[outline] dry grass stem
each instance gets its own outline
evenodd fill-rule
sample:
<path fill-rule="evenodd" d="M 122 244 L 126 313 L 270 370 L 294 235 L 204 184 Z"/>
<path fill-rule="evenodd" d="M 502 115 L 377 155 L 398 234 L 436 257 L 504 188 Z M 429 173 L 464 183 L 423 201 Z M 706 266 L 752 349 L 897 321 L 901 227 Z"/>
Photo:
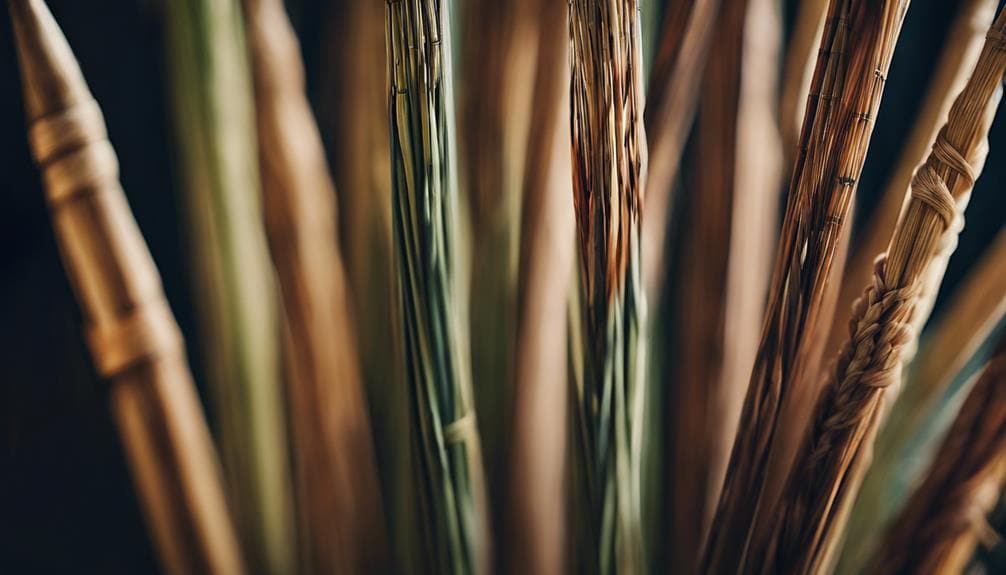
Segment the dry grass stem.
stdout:
<path fill-rule="evenodd" d="M 451 47 L 446 3 L 439 0 L 387 1 L 386 32 L 389 68 L 393 210 L 406 358 L 406 375 L 410 387 L 416 459 L 419 467 L 423 526 L 427 529 L 425 550 L 428 567 L 435 573 L 485 572 L 489 565 L 489 542 L 481 451 L 473 402 L 466 322 L 458 270 L 458 198 L 455 169 Z"/>
<path fill-rule="evenodd" d="M 899 161 L 861 239 L 856 241 L 842 278 L 841 289 L 837 305 L 839 317 L 843 319 L 861 293 L 862 287 L 870 282 L 876 257 L 885 249 L 905 204 L 905 191 L 909 186 L 915 170 L 933 144 L 955 98 L 961 91 L 974 67 L 982 47 L 985 34 L 993 20 L 997 3 L 992 0 L 968 0 L 961 3 L 961 7 L 945 43 L 946 47 L 941 56 L 921 108 L 914 121 L 912 132 L 902 150 Z M 831 326 L 826 352 L 829 356 L 838 352 L 847 335 L 846 321 L 834 321 Z M 921 327 L 927 317 L 928 313 L 916 313 L 916 327 Z"/>
<path fill-rule="evenodd" d="M 779 571 L 809 573 L 829 566 L 871 455 L 877 427 L 899 388 L 904 351 L 911 340 L 915 306 L 925 295 L 922 288 L 931 285 L 931 264 L 955 242 L 965 203 L 987 153 L 987 133 L 1001 96 L 1001 83 L 1006 64 L 1006 11 L 994 22 L 973 74 L 955 102 L 926 162 L 918 168 L 910 189 L 911 198 L 891 241 L 886 255 L 878 258 L 873 283 L 855 306 L 849 336 L 816 410 L 814 423 L 793 468 L 765 547 L 757 551 L 755 567 L 767 573 Z"/>
<path fill-rule="evenodd" d="M 851 201 L 866 154 L 890 61 L 908 1 L 865 2 L 857 0 L 835 0 L 831 4 L 801 137 L 800 153 L 795 163 L 761 340 L 717 512 L 704 552 L 702 572 L 731 574 L 743 565 L 749 540 L 756 539 L 750 529 L 756 515 L 765 479 L 770 447 L 776 432 L 781 405 L 792 389 L 805 385 L 806 366 L 816 363 L 811 339 L 821 318 L 830 316 L 825 299 L 826 285 L 842 236 Z"/>
<path fill-rule="evenodd" d="M 961 573 L 970 560 L 978 542 L 987 538 L 991 530 L 985 517 L 998 501 L 1003 483 L 1006 479 L 1006 347 L 1001 342 L 999 348 L 972 389 L 942 444 L 928 474 L 884 537 L 866 572 L 881 574 L 900 573 Z"/>
<path fill-rule="evenodd" d="M 799 3 L 798 11 L 786 52 L 779 113 L 782 147 L 785 159 L 783 166 L 790 167 L 797 149 L 800 130 L 804 120 L 805 106 L 817 60 L 817 51 L 820 46 L 829 4 L 828 0 L 805 0 Z"/>
<path fill-rule="evenodd" d="M 564 565 L 565 505 L 564 487 L 566 454 L 567 366 L 567 320 L 565 303 L 574 263 L 574 228 L 571 198 L 570 164 L 568 39 L 565 33 L 567 22 L 567 3 L 543 0 L 538 3 L 540 24 L 533 112 L 525 162 L 521 225 L 516 358 L 514 385 L 514 421 L 510 472 L 507 539 L 503 560 L 509 572 L 538 574 L 561 573 Z"/>
<path fill-rule="evenodd" d="M 281 1 L 276 0 L 244 0 L 254 73 L 259 148 L 266 227 L 283 297 L 290 377 L 287 385 L 305 565 L 312 572 L 354 571 L 363 572 L 377 568 L 385 561 L 382 515 L 371 435 L 357 355 L 343 265 L 338 248 L 335 221 L 335 192 L 328 171 L 318 131 L 304 93 L 304 80 L 299 47 Z"/>
<path fill-rule="evenodd" d="M 904 388 L 900 393 L 878 435 L 873 463 L 868 470 L 850 517 L 848 532 L 838 564 L 838 573 L 859 573 L 884 526 L 903 500 L 890 491 L 891 483 L 901 485 L 908 481 L 894 479 L 907 473 L 907 446 L 917 442 L 925 421 L 931 417 L 940 400 L 990 336 L 1006 315 L 1006 265 L 1006 231 L 1004 230 L 954 294 L 939 322 L 928 330 L 922 344 L 922 351 L 913 363 Z"/>
<path fill-rule="evenodd" d="M 640 258 L 640 219 L 643 204 L 647 151 L 643 118 L 641 31 L 637 0 L 611 1 L 573 0 L 570 4 L 572 172 L 574 209 L 578 244 L 582 335 L 582 385 L 574 389 L 583 485 L 585 516 L 582 564 L 576 568 L 601 573 L 616 571 L 635 572 L 644 570 L 640 516 L 640 475 L 645 355 L 645 307 Z"/>
<path fill-rule="evenodd" d="M 120 187 L 116 155 L 109 142 L 102 114 L 86 85 L 76 61 L 59 28 L 42 0 L 12 0 L 9 5 L 20 63 L 32 151 L 42 171 L 49 208 L 66 270 L 82 311 L 95 370 L 109 383 L 113 412 L 153 540 L 166 573 L 241 573 L 243 562 L 221 484 L 220 468 L 185 359 L 182 337 L 163 294 L 158 273 Z"/>
<path fill-rule="evenodd" d="M 682 152 L 691 126 L 700 85 L 695 79 L 701 76 L 709 46 L 712 39 L 720 0 L 687 0 L 679 2 L 671 2 L 667 5 L 650 75 L 645 118 L 650 156 L 655 160 L 650 163 L 647 174 L 648 202 L 642 233 L 642 274 L 645 282 L 645 292 L 652 306 L 659 296 L 666 263 L 664 246 L 672 203 L 672 189 L 677 175 Z"/>

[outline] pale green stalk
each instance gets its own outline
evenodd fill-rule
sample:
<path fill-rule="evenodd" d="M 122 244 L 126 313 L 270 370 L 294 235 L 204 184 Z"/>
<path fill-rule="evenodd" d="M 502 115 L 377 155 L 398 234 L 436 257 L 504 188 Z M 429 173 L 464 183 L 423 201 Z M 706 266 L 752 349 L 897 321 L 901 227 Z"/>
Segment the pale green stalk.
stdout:
<path fill-rule="evenodd" d="M 276 297 L 262 222 L 251 84 L 239 4 L 232 0 L 173 0 L 164 4 L 180 180 L 188 210 L 189 248 L 192 255 L 204 359 L 230 498 L 250 565 L 255 571 L 288 573 L 294 566 L 291 493 L 281 384 Z"/>

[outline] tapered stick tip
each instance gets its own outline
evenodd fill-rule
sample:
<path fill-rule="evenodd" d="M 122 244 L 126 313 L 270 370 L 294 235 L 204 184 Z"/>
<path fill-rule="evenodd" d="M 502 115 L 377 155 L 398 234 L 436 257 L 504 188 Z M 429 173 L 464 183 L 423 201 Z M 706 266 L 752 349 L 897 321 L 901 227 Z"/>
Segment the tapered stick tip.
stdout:
<path fill-rule="evenodd" d="M 61 30 L 43 0 L 8 0 L 20 65 L 26 112 L 29 122 L 56 112 L 64 110 L 91 98 L 77 62 Z"/>

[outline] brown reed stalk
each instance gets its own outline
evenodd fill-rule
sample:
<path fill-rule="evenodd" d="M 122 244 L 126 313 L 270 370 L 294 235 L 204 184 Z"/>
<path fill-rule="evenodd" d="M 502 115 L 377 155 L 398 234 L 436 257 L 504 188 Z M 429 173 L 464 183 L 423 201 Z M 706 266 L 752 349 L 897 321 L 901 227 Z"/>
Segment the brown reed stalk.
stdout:
<path fill-rule="evenodd" d="M 335 219 L 335 190 L 329 175 L 318 130 L 304 93 L 304 78 L 298 43 L 280 0 L 244 0 L 244 5 L 254 74 L 260 162 L 267 234 L 283 297 L 290 377 L 287 388 L 295 447 L 294 452 L 305 566 L 311 572 L 364 572 L 377 568 L 385 562 L 383 519 L 368 415 L 360 373 L 343 265 L 338 249 Z"/>
<path fill-rule="evenodd" d="M 960 218 L 987 151 L 987 133 L 1000 99 L 1002 78 L 1006 65 L 1006 10 L 994 22 L 972 76 L 955 102 L 926 162 L 919 167 L 913 179 L 907 208 L 891 239 L 888 252 L 877 260 L 874 281 L 856 305 L 850 325 L 850 334 L 815 412 L 815 422 L 795 463 L 765 546 L 753 551 L 752 567 L 766 573 L 781 572 L 810 573 L 830 566 L 852 504 L 870 460 L 877 427 L 899 387 L 904 350 L 911 340 L 915 304 L 925 295 L 922 289 L 932 280 L 927 276 L 932 262 L 956 239 L 955 219 Z"/>
<path fill-rule="evenodd" d="M 905 449 L 914 439 L 947 390 L 1006 315 L 1006 265 L 1006 231 L 1002 231 L 968 276 L 965 283 L 956 290 L 938 324 L 929 329 L 922 345 L 922 352 L 915 359 L 905 385 L 881 429 L 876 442 L 874 461 L 868 470 L 850 516 L 849 527 L 837 568 L 838 573 L 859 573 L 893 512 L 900 506 L 900 501 L 893 502 L 889 486 L 908 456 Z"/>
<path fill-rule="evenodd" d="M 834 0 L 831 4 L 804 123 L 799 154 L 794 168 L 761 340 L 716 516 L 704 551 L 701 572 L 732 573 L 742 566 L 753 533 L 750 528 L 757 513 L 766 475 L 766 466 L 782 403 L 793 388 L 805 385 L 805 366 L 816 364 L 815 350 L 808 336 L 815 333 L 818 321 L 831 315 L 824 300 L 833 262 L 868 146 L 886 75 L 908 1 L 865 2 L 861 0 Z"/>
<path fill-rule="evenodd" d="M 817 50 L 821 43 L 828 6 L 828 0 L 805 0 L 799 3 L 798 11 L 786 52 L 779 110 L 780 128 L 784 158 L 784 166 L 789 167 L 796 152 L 811 82 L 817 59 Z"/>
<path fill-rule="evenodd" d="M 723 0 L 702 85 L 697 117 L 690 199 L 685 205 L 686 246 L 675 274 L 679 282 L 674 345 L 676 359 L 671 365 L 670 414 L 671 494 L 670 563 L 676 571 L 694 572 L 703 538 L 716 505 L 757 346 L 770 260 L 775 206 L 778 200 L 778 151 L 773 145 L 775 103 L 774 90 L 773 43 L 778 41 L 778 22 L 771 6 L 760 0 Z"/>
<path fill-rule="evenodd" d="M 672 192 L 686 138 L 691 127 L 700 84 L 694 79 L 700 77 L 712 37 L 720 0 L 688 0 L 667 4 L 651 71 L 646 98 L 645 121 L 651 161 L 646 176 L 649 188 L 647 214 L 643 223 L 642 240 L 643 275 L 646 294 L 652 306 L 657 301 L 664 275 L 664 246 L 672 202 Z"/>
<path fill-rule="evenodd" d="M 566 300 L 574 262 L 574 228 L 571 198 L 570 161 L 568 39 L 564 32 L 567 25 L 567 3 L 539 0 L 537 16 L 540 23 L 533 109 L 524 170 L 517 308 L 517 340 L 514 384 L 514 415 L 506 541 L 502 554 L 506 572 L 547 574 L 564 572 L 566 427 L 567 393 L 567 327 Z"/>
<path fill-rule="evenodd" d="M 29 135 L 34 155 L 42 171 L 49 207 L 69 279 L 80 304 L 95 369 L 110 385 L 111 405 L 153 541 L 166 573 L 243 573 L 243 562 L 222 489 L 220 466 L 196 394 L 186 361 L 181 334 L 165 299 L 157 271 L 119 185 L 117 160 L 108 138 L 101 111 L 89 91 L 65 38 L 42 0 L 10 0 L 9 5 L 21 70 Z"/>
<path fill-rule="evenodd" d="M 1002 340 L 997 351 L 970 392 L 941 446 L 928 474 L 877 547 L 867 572 L 880 574 L 913 573 L 923 574 L 960 573 L 970 560 L 978 541 L 986 536 L 990 529 L 985 518 L 997 502 L 1006 476 L 1006 340 Z"/>
<path fill-rule="evenodd" d="M 604 573 L 617 571 L 636 572 L 644 568 L 641 526 L 641 439 L 644 385 L 646 305 L 640 266 L 640 221 L 645 194 L 647 148 L 643 120 L 641 30 L 637 0 L 573 0 L 570 5 L 573 201 L 580 258 L 580 294 L 583 321 L 582 386 L 576 389 L 577 420 L 581 430 L 581 471 L 585 476 L 585 500 L 588 540 L 583 542 L 582 569 Z"/>
<path fill-rule="evenodd" d="M 873 272 L 875 258 L 885 249 L 904 206 L 905 191 L 909 186 L 915 169 L 932 145 L 954 99 L 964 86 L 980 53 L 985 34 L 993 20 L 997 3 L 992 0 L 966 0 L 961 6 L 946 40 L 944 49 L 906 145 L 902 149 L 899 161 L 861 239 L 857 240 L 844 272 L 837 307 L 840 314 L 846 314 L 860 294 L 862 286 L 869 283 Z M 831 326 L 826 352 L 829 356 L 838 352 L 847 335 L 846 321 L 834 321 Z M 921 327 L 928 315 L 919 313 L 917 327 Z"/>

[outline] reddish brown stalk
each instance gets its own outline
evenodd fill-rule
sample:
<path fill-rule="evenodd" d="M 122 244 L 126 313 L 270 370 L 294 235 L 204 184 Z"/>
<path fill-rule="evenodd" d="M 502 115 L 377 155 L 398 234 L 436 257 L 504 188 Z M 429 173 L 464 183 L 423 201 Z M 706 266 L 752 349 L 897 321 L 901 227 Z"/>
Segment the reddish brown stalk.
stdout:
<path fill-rule="evenodd" d="M 932 262 L 957 240 L 954 222 L 961 217 L 968 196 L 985 160 L 988 130 L 1000 100 L 1002 76 L 1006 66 L 1006 11 L 994 22 L 972 76 L 950 110 L 948 119 L 925 163 L 916 170 L 904 216 L 892 236 L 886 256 L 877 259 L 873 282 L 855 306 L 848 339 L 816 410 L 814 424 L 797 459 L 764 547 L 752 551 L 754 568 L 766 573 L 781 572 L 810 573 L 829 568 L 849 511 L 870 460 L 879 422 L 897 393 L 905 351 L 912 340 L 913 316 L 929 282 Z"/>
<path fill-rule="evenodd" d="M 508 541 L 503 553 L 506 570 L 513 573 L 546 574 L 563 572 L 565 509 L 564 468 L 566 445 L 567 375 L 567 322 L 565 302 L 573 268 L 573 218 L 571 197 L 568 98 L 568 42 L 565 35 L 567 3 L 543 0 L 538 3 L 540 28 L 532 121 L 524 173 L 518 302 L 518 330 L 514 387 L 514 421 L 509 489 Z"/>
<path fill-rule="evenodd" d="M 266 227 L 283 297 L 291 377 L 288 387 L 295 450 L 294 455 L 306 563 L 311 571 L 332 572 L 337 570 L 368 571 L 385 560 L 381 509 L 370 430 L 359 367 L 342 262 L 336 242 L 334 193 L 319 134 L 304 93 L 304 79 L 297 41 L 280 0 L 244 0 L 253 63 Z"/>
<path fill-rule="evenodd" d="M 1003 341 L 966 399 L 935 458 L 928 475 L 912 496 L 879 545 L 867 572 L 881 574 L 909 573 L 932 574 L 961 572 L 971 558 L 978 541 L 987 535 L 990 528 L 986 522 L 986 516 L 998 500 L 1006 474 L 1006 346 Z"/>
<path fill-rule="evenodd" d="M 820 45 L 828 7 L 828 0 L 804 0 L 799 3 L 799 10 L 787 48 L 779 112 L 780 128 L 785 166 L 790 166 L 797 149 L 807 98 L 817 59 L 816 52 Z"/>
<path fill-rule="evenodd" d="M 42 0 L 13 0 L 9 3 L 19 57 L 32 152 L 42 170 L 48 204 L 67 273 L 81 309 L 95 368 L 110 386 L 111 406 L 147 522 L 164 570 L 169 573 L 240 573 L 245 570 L 234 529 L 225 504 L 220 468 L 186 361 L 181 334 L 163 294 L 159 276 L 119 184 L 117 159 L 108 139 L 103 117 L 56 22 Z"/>
<path fill-rule="evenodd" d="M 657 301 L 664 275 L 664 244 L 672 201 L 672 190 L 686 138 L 691 125 L 700 85 L 694 78 L 700 77 L 712 37 L 720 0 L 689 0 L 668 3 L 649 81 L 645 119 L 651 161 L 647 174 L 648 190 L 646 214 L 642 229 L 642 269 L 647 297 L 652 303 Z"/>
<path fill-rule="evenodd" d="M 806 366 L 816 363 L 809 335 L 814 334 L 819 320 L 829 317 L 825 296 L 832 265 L 841 240 L 855 187 L 864 161 L 890 61 L 908 0 L 876 2 L 861 0 L 834 0 L 831 4 L 801 138 L 800 153 L 795 164 L 761 341 L 716 516 L 703 554 L 702 573 L 734 573 L 743 566 L 765 480 L 770 447 L 777 428 L 781 405 L 792 388 L 805 385 Z"/>

